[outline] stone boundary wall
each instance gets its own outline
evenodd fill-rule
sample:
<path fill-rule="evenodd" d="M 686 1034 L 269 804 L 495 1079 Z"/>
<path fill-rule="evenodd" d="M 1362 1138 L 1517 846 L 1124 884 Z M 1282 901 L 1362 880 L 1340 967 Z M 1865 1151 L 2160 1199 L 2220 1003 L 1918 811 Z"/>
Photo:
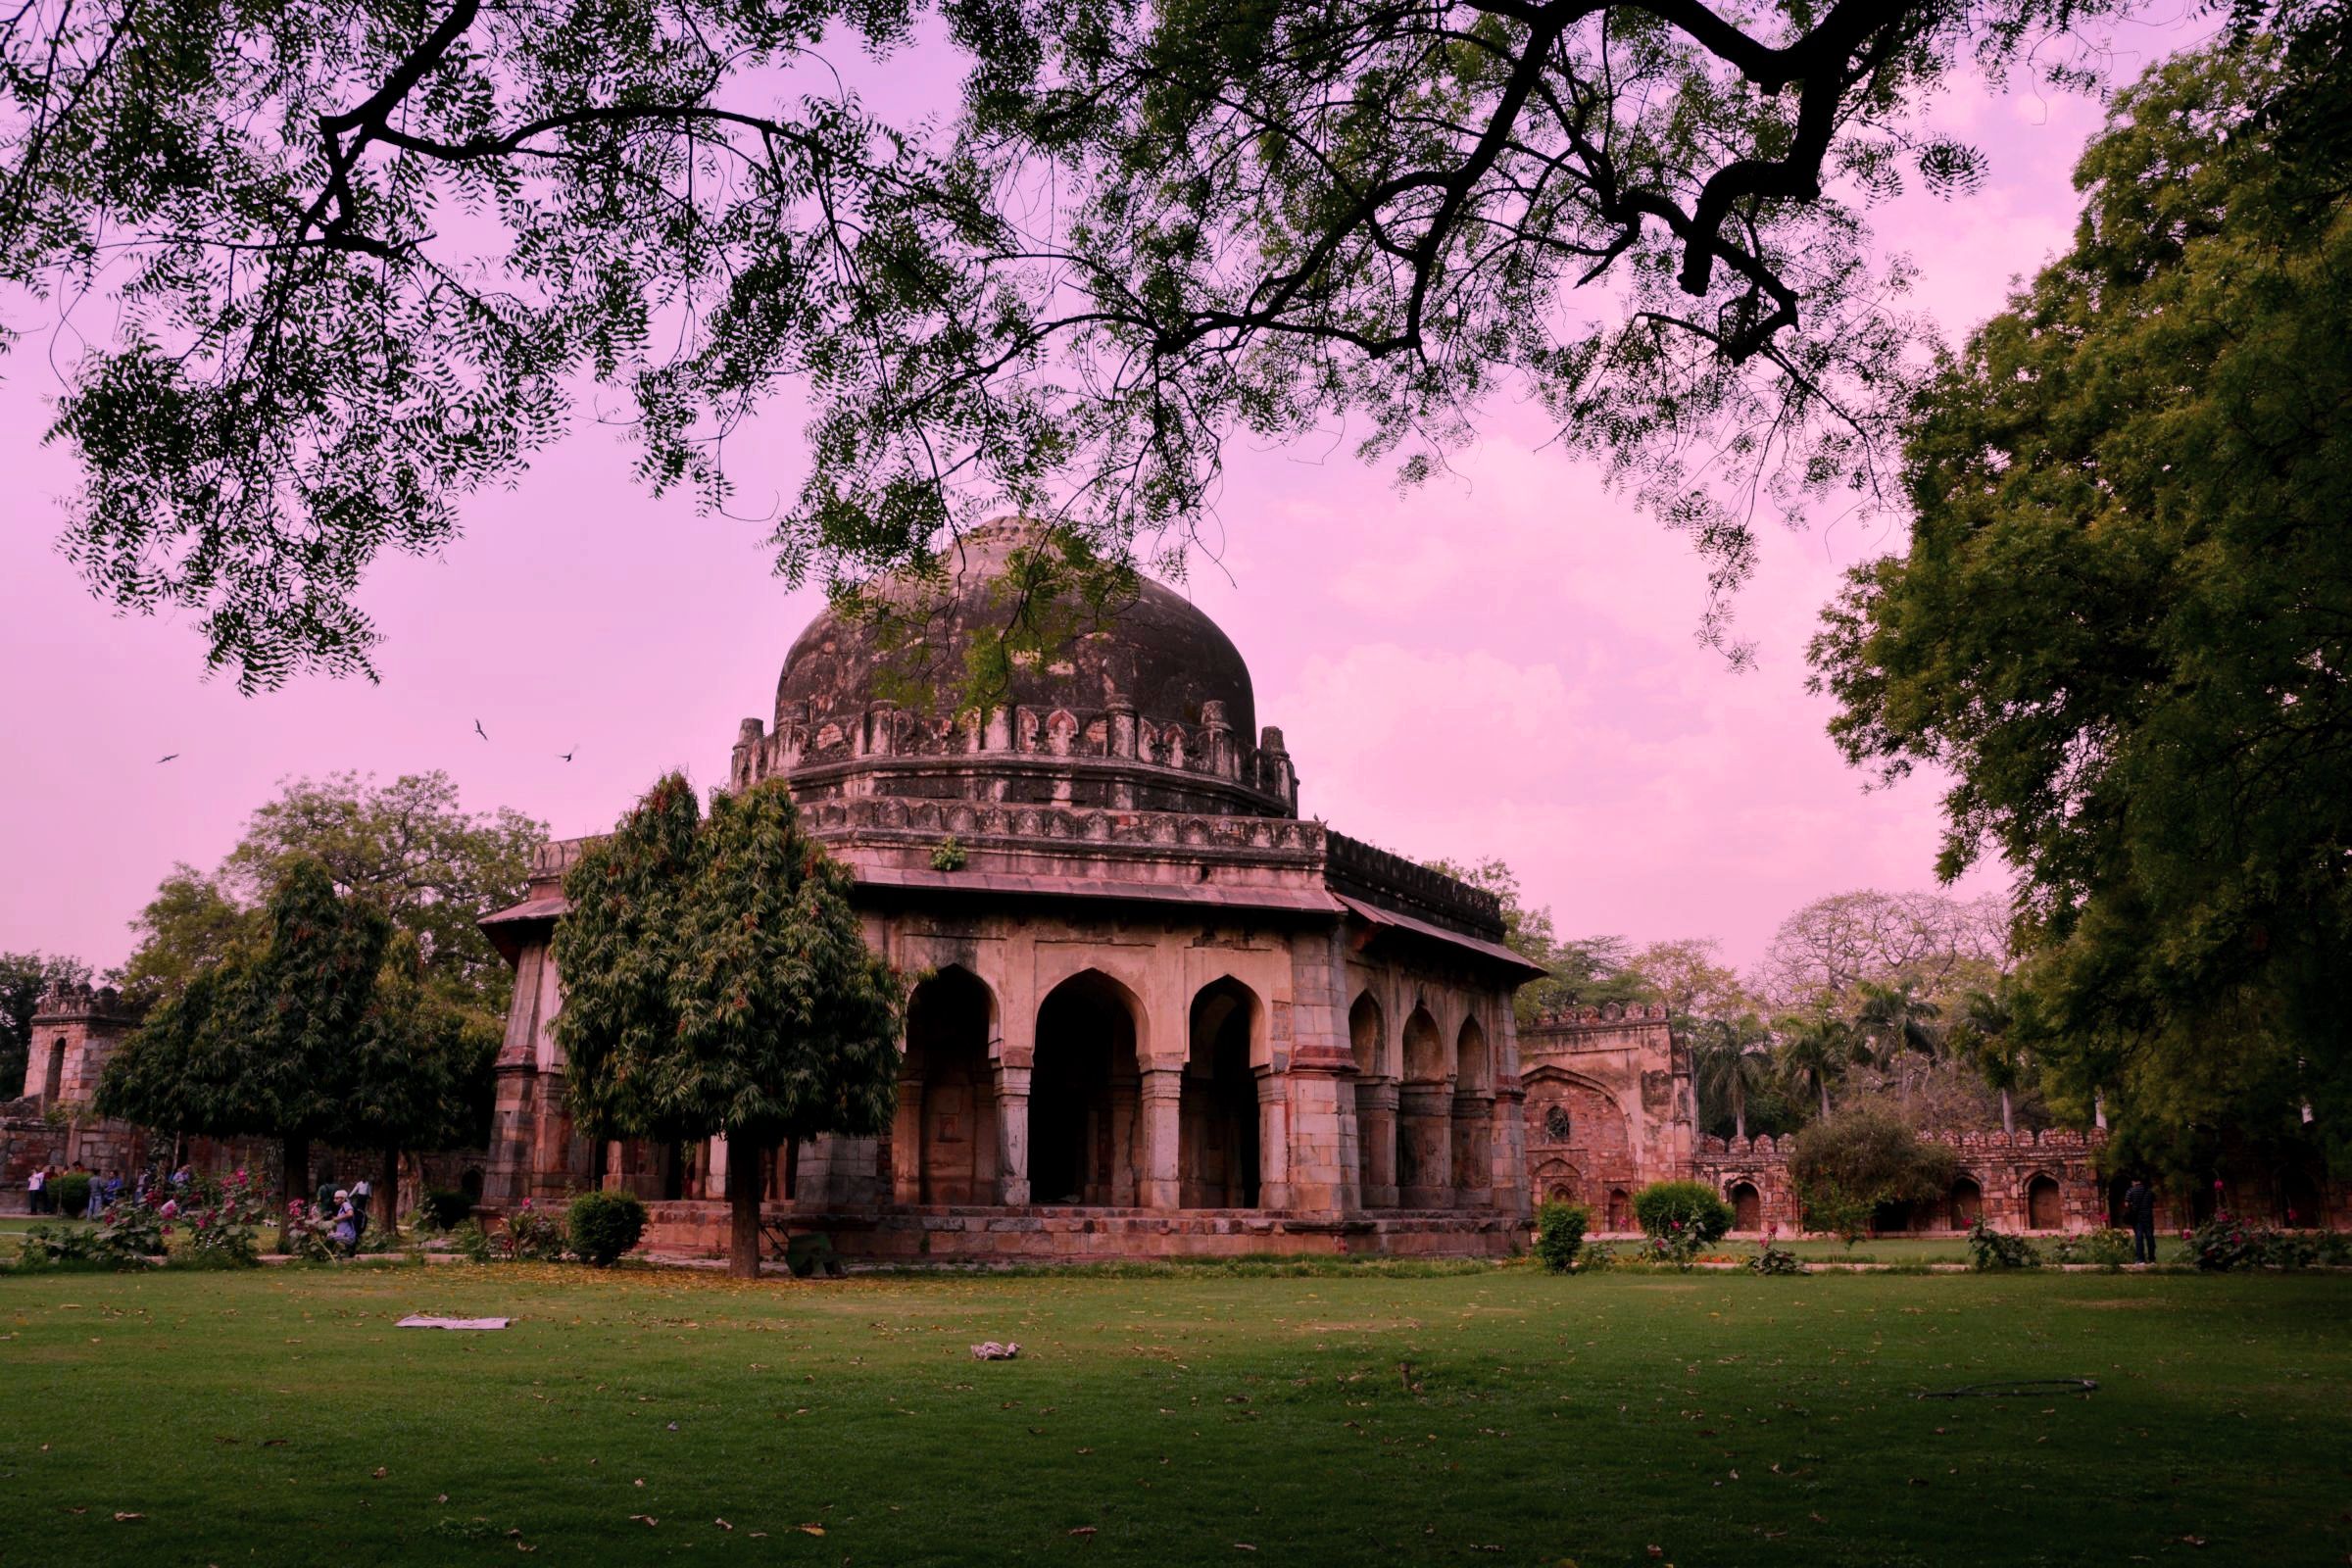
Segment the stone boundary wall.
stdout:
<path fill-rule="evenodd" d="M 1965 1231 L 1980 1212 L 1997 1230 L 2048 1234 L 2082 1232 L 2118 1222 L 2125 1178 L 2104 1176 L 2098 1167 L 2106 1132 L 2053 1129 L 2045 1131 L 1928 1134 L 1956 1152 L 1960 1174 L 1951 1193 L 1936 1202 L 1914 1205 L 1877 1234 L 1949 1234 Z M 2158 1230 L 2175 1233 L 2210 1215 L 2217 1206 L 2264 1224 L 2289 1223 L 2310 1228 L 2352 1229 L 2352 1189 L 2340 1183 L 2296 1194 L 2272 1175 L 2257 1173 L 2221 1180 L 2214 1189 L 2184 1193 L 2156 1186 Z M 1746 1141 L 1702 1138 L 1694 1157 L 1695 1174 L 1733 1201 L 1740 1221 L 1735 1234 L 1757 1234 L 1766 1224 L 1792 1235 L 1803 1227 L 1787 1160 L 1791 1140 L 1759 1136 Z"/>

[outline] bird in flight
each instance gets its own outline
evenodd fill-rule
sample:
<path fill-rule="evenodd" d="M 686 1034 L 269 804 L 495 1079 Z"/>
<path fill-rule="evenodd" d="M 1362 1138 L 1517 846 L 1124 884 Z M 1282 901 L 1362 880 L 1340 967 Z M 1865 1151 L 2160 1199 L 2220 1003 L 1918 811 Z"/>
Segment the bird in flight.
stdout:
<path fill-rule="evenodd" d="M 173 760 L 180 754 L 174 753 L 164 756 L 157 760 L 158 765 Z"/>
<path fill-rule="evenodd" d="M 476 733 L 487 742 L 488 737 L 478 717 L 474 722 L 473 726 Z"/>
<path fill-rule="evenodd" d="M 561 754 L 561 760 L 568 763 L 572 760 L 576 751 L 576 746 L 574 751 L 568 751 L 564 754 Z"/>

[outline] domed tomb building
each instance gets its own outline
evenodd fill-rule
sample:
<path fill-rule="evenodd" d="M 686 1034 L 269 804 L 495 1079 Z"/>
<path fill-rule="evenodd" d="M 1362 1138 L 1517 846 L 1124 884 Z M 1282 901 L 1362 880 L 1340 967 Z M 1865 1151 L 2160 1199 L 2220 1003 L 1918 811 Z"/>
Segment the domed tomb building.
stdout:
<path fill-rule="evenodd" d="M 1298 817 L 1298 778 L 1279 728 L 1259 728 L 1249 667 L 1222 630 L 1181 596 L 1152 581 L 1102 618 L 1060 605 L 1068 632 L 1049 658 L 1015 662 L 987 712 L 957 716 L 914 694 L 957 689 L 978 629 L 1015 611 L 1014 571 L 1033 525 L 1003 521 L 966 534 L 944 586 L 885 584 L 891 612 L 875 622 L 820 613 L 787 654 L 771 722 L 745 718 L 730 757 L 730 785 L 786 779 L 811 832 L 853 870 L 868 940 L 915 983 L 908 999 L 896 1125 L 881 1139 L 826 1139 L 780 1154 L 765 1179 L 774 1221 L 827 1230 L 844 1252 L 902 1257 L 1110 1256 L 1256 1251 L 1503 1252 L 1518 1239 L 1529 1203 L 1512 992 L 1537 971 L 1507 948 L 1494 897 Z M 484 1200 L 506 1205 L 600 1184 L 633 1190 L 654 1204 L 654 1244 L 695 1250 L 724 1246 L 725 1141 L 696 1147 L 591 1146 L 569 1129 L 553 1022 L 563 993 L 549 947 L 575 840 L 544 850 L 526 902 L 484 922 L 516 968 Z"/>

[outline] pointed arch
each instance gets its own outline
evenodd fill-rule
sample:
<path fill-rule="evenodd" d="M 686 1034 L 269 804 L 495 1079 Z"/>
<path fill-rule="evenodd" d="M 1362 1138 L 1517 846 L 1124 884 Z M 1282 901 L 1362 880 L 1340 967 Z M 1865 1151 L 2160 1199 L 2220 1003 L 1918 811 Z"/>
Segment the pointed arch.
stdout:
<path fill-rule="evenodd" d="M 1189 1008 L 1188 1052 L 1179 1103 L 1179 1191 L 1183 1207 L 1257 1207 L 1261 1194 L 1259 1122 L 1255 1074 L 1251 1064 L 1265 1010 L 1254 991 L 1229 974 L 1200 987 Z"/>
<path fill-rule="evenodd" d="M 1030 1181 L 1035 1202 L 1131 1205 L 1136 1200 L 1141 1154 L 1137 1124 L 1142 1002 L 1129 987 L 1101 969 L 1087 968 L 1061 981 L 1040 1002 L 1028 1110 Z"/>

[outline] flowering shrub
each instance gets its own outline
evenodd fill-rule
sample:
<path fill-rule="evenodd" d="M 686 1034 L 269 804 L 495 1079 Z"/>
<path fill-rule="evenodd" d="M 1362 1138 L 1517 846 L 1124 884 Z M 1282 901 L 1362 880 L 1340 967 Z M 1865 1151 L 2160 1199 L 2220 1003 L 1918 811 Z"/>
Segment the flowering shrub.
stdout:
<path fill-rule="evenodd" d="M 2345 1255 L 2343 1242 L 2294 1230 L 2283 1231 L 2253 1224 L 2226 1210 L 2218 1210 L 2210 1220 L 2182 1234 L 2192 1258 L 2199 1269 L 2218 1272 L 2243 1267 L 2303 1268 Z"/>
<path fill-rule="evenodd" d="M 1757 1273 L 1767 1275 L 1790 1275 L 1804 1273 L 1804 1266 L 1794 1254 L 1786 1249 L 1776 1245 L 1777 1227 L 1767 1226 L 1756 1255 L 1749 1261 L 1748 1268 Z"/>
<path fill-rule="evenodd" d="M 1643 1245 L 1643 1255 L 1649 1261 L 1670 1265 L 1687 1272 L 1709 1240 L 1696 1225 L 1678 1219 L 1668 1221 L 1665 1232 L 1647 1237 Z"/>
<path fill-rule="evenodd" d="M 537 1209 L 527 1198 L 507 1219 L 504 1229 L 495 1239 L 500 1255 L 513 1260 L 531 1261 L 559 1261 L 566 1255 L 567 1244 L 564 1222 L 554 1214 Z"/>
<path fill-rule="evenodd" d="M 2062 1237 L 2051 1244 L 2052 1260 L 2061 1264 L 2092 1264 L 2115 1268 L 2130 1262 L 2132 1256 L 2132 1238 L 2129 1231 L 2108 1227 L 2078 1235 Z"/>
<path fill-rule="evenodd" d="M 1535 1252 L 1540 1262 L 1548 1272 L 1563 1273 L 1574 1269 L 1591 1218 L 1590 1208 L 1585 1205 L 1554 1199 L 1542 1203 L 1537 1210 Z"/>
<path fill-rule="evenodd" d="M 140 1195 L 126 1197 L 106 1208 L 95 1226 L 35 1226 L 25 1233 L 20 1250 L 20 1262 L 35 1266 L 54 1263 L 91 1263 L 119 1267 L 136 1265 L 164 1251 L 171 1229 L 169 1217 Z"/>
<path fill-rule="evenodd" d="M 208 1179 L 193 1184 L 188 1198 L 178 1208 L 187 1229 L 187 1250 L 192 1260 L 213 1264 L 254 1265 L 259 1261 L 258 1232 L 264 1213 L 262 1201 L 246 1170 L 239 1169 L 216 1183 Z"/>
<path fill-rule="evenodd" d="M 287 1216 L 282 1232 L 282 1250 L 290 1256 L 310 1261 L 329 1261 L 341 1256 L 343 1250 L 333 1236 L 334 1221 L 331 1213 L 299 1200 L 289 1200 Z"/>
<path fill-rule="evenodd" d="M 1974 1268 L 1980 1271 L 1998 1269 L 2038 1267 L 2041 1261 L 2038 1251 L 2028 1239 L 1995 1231 L 1980 1215 L 1968 1233 Z"/>

